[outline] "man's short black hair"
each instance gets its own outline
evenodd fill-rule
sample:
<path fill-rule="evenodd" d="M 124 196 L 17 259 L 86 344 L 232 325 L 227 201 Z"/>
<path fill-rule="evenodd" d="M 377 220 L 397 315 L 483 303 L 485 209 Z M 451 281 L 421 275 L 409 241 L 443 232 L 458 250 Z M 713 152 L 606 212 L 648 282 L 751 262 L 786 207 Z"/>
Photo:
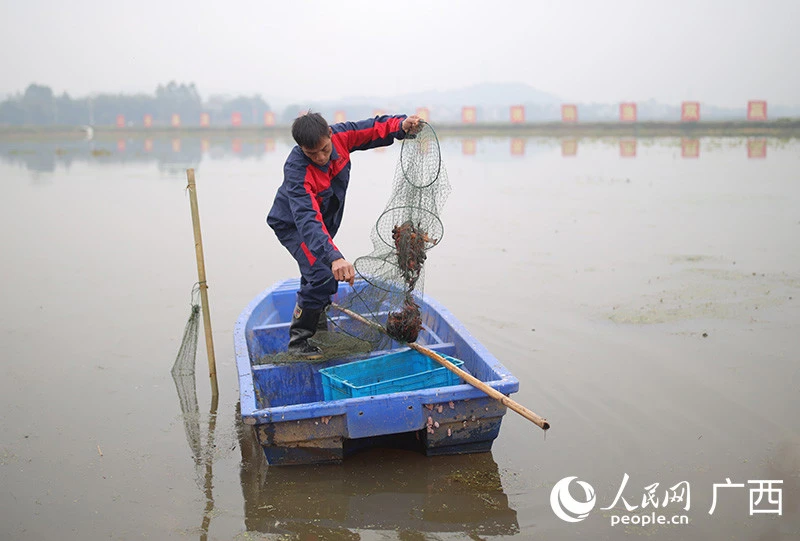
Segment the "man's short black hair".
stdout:
<path fill-rule="evenodd" d="M 301 147 L 313 149 L 317 147 L 323 139 L 330 136 L 328 123 L 320 114 L 309 111 L 293 120 L 292 129 L 292 135 L 296 143 Z"/>

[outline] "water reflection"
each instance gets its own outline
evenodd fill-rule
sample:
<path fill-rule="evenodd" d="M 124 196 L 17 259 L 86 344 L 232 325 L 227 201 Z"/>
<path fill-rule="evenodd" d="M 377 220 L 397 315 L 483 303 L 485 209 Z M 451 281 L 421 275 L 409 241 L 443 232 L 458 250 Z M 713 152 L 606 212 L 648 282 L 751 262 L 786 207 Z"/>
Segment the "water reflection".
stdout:
<path fill-rule="evenodd" d="M 510 154 L 513 156 L 524 156 L 525 152 L 526 140 L 523 138 L 512 138 L 510 144 Z"/>
<path fill-rule="evenodd" d="M 161 172 L 183 174 L 188 167 L 197 169 L 204 155 L 220 158 L 232 156 L 238 158 L 258 158 L 276 151 L 276 142 L 274 138 L 261 139 L 225 138 L 215 139 L 191 137 L 175 138 L 123 138 L 115 140 L 28 141 L 0 141 L 0 161 L 19 166 L 35 172 L 54 172 L 58 166 L 68 169 L 75 163 L 88 162 L 101 164 L 118 163 L 156 163 Z"/>
<path fill-rule="evenodd" d="M 109 163 L 156 163 L 160 171 L 170 174 L 182 174 L 188 168 L 198 168 L 203 157 L 247 159 L 264 157 L 277 152 L 284 153 L 294 144 L 290 137 L 276 137 L 198 136 L 176 137 L 142 137 L 113 139 L 33 140 L 0 140 L 0 161 L 21 166 L 32 172 L 53 172 L 59 167 L 68 168 L 76 162 Z M 701 158 L 700 148 L 702 143 L 704 155 L 724 146 L 742 147 L 748 158 L 766 159 L 768 146 L 781 148 L 782 140 L 762 138 L 726 138 L 723 146 L 719 138 L 664 137 L 660 138 L 616 137 L 463 137 L 445 136 L 441 138 L 444 148 L 452 148 L 453 152 L 469 157 L 478 155 L 482 158 L 507 158 L 528 157 L 559 150 L 563 158 L 577 157 L 579 145 L 600 145 L 618 149 L 618 157 L 627 159 L 636 158 L 640 141 L 647 145 L 657 139 L 660 145 L 681 147 L 681 158 Z M 378 152 L 387 150 L 379 147 Z"/>
<path fill-rule="evenodd" d="M 516 511 L 510 507 L 502 485 L 500 473 L 491 453 L 428 458 L 411 451 L 376 449 L 357 453 L 340 465 L 269 467 L 251 428 L 240 425 L 239 437 L 242 459 L 240 474 L 244 502 L 245 522 L 247 531 L 329 539 L 359 539 L 358 530 L 389 530 L 401 532 L 402 539 L 424 538 L 422 532 L 461 533 L 468 535 L 512 535 L 519 532 Z"/>
<path fill-rule="evenodd" d="M 179 374 L 173 373 L 173 377 L 179 397 L 187 440 L 195 467 L 195 481 L 205 500 L 205 504 L 199 529 L 201 541 L 207 541 L 215 504 L 213 491 L 214 483 L 213 465 L 215 454 L 215 436 L 218 406 L 218 395 L 212 395 L 209 413 L 205 445 L 202 442 L 200 421 L 201 417 L 196 394 L 194 372 Z"/>
<path fill-rule="evenodd" d="M 624 158 L 636 158 L 637 140 L 635 139 L 624 139 L 620 141 L 620 156 Z"/>
<path fill-rule="evenodd" d="M 699 158 L 700 152 L 700 141 L 696 139 L 683 138 L 681 142 L 681 156 L 684 158 Z"/>
<path fill-rule="evenodd" d="M 571 157 L 577 155 L 578 145 L 578 140 L 573 138 L 574 139 L 566 139 L 562 140 L 561 144 L 562 154 L 563 157 Z"/>
<path fill-rule="evenodd" d="M 214 510 L 215 504 L 213 493 L 213 465 L 215 445 L 215 433 L 218 404 L 218 395 L 212 395 L 209 414 L 208 429 L 204 456 L 205 470 L 203 480 L 203 491 L 206 502 L 200 528 L 201 534 L 200 541 L 207 541 L 212 514 Z"/>
<path fill-rule="evenodd" d="M 462 139 L 462 154 L 470 156 L 476 154 L 477 144 L 475 139 Z"/>
<path fill-rule="evenodd" d="M 748 139 L 747 144 L 748 158 L 755 158 L 757 159 L 766 158 L 767 150 L 767 142 L 766 138 L 758 138 L 752 139 Z"/>
<path fill-rule="evenodd" d="M 205 445 L 203 444 L 200 424 L 201 418 L 196 390 L 195 370 L 200 310 L 199 299 L 199 289 L 196 285 L 192 292 L 192 302 L 190 315 L 185 328 L 181 345 L 171 372 L 179 400 L 184 426 L 186 438 L 195 467 L 195 480 L 204 497 L 206 502 L 200 525 L 201 541 L 207 540 L 213 510 L 215 506 L 213 492 L 213 464 L 215 452 L 215 434 L 218 406 L 218 395 L 212 395 Z"/>

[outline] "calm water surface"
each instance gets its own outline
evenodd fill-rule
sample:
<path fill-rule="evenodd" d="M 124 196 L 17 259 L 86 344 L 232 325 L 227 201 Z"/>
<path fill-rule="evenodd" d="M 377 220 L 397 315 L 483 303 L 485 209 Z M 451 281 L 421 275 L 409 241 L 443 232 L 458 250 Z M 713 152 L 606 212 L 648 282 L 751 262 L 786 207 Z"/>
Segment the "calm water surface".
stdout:
<path fill-rule="evenodd" d="M 429 255 L 425 291 L 448 307 L 521 381 L 515 399 L 553 423 L 546 439 L 538 428 L 510 411 L 491 454 L 429 458 L 401 451 L 368 451 L 332 467 L 270 468 L 236 418 L 238 392 L 231 331 L 240 312 L 256 294 L 297 269 L 263 222 L 290 147 L 287 140 L 176 139 L 42 142 L 0 141 L 0 294 L 0 401 L 0 539 L 59 539 L 545 539 L 796 539 L 800 534 L 800 341 L 800 141 L 729 139 L 566 140 L 497 138 L 443 139 L 442 149 L 453 190 L 444 212 L 445 238 Z M 197 358 L 197 403 L 182 406 L 170 373 L 190 310 L 191 288 L 197 279 L 185 169 L 196 167 L 220 391 L 219 404 L 211 404 L 202 337 Z M 368 232 L 387 202 L 400 146 L 355 155 L 347 213 L 336 243 L 351 260 L 372 250 Z M 596 506 L 582 522 L 565 523 L 551 510 L 550 492 L 560 479 L 573 476 L 593 486 Z M 781 513 L 750 513 L 750 491 L 757 480 L 780 480 Z M 614 516 L 651 515 L 688 516 L 688 525 L 611 525 Z M 691 503 L 665 501 L 681 481 Z M 720 487 L 712 515 L 713 485 L 727 480 L 742 487 Z M 570 494 L 586 500 L 575 482 Z"/>

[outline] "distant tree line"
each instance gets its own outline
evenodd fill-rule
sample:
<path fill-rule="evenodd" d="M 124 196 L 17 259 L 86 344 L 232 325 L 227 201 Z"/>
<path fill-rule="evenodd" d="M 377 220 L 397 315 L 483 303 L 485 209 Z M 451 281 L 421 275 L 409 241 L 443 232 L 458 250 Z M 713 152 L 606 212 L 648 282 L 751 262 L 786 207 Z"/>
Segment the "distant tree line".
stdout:
<path fill-rule="evenodd" d="M 294 103 L 275 113 L 261 96 L 211 96 L 204 102 L 195 85 L 172 82 L 157 87 L 154 94 L 98 94 L 81 98 L 72 98 L 66 92 L 58 96 L 47 86 L 31 84 L 23 93 L 11 96 L 0 103 L 0 125 L 73 126 L 77 125 L 114 126 L 121 114 L 127 126 L 144 126 L 146 115 L 154 126 L 170 126 L 174 114 L 179 116 L 181 126 L 199 126 L 203 117 L 214 126 L 230 126 L 235 112 L 243 125 L 265 125 L 265 113 L 270 112 L 276 124 L 290 124 L 298 115 L 310 109 L 321 113 L 331 123 L 341 116 L 349 120 L 371 117 L 382 112 L 412 114 L 422 107 L 427 110 L 431 123 L 462 123 L 462 106 L 475 106 L 476 123 L 508 123 L 510 105 L 523 105 L 525 122 L 557 122 L 561 120 L 561 102 L 555 99 L 543 104 L 523 98 L 509 97 L 506 103 L 481 104 L 481 95 L 469 95 L 450 100 L 435 96 L 438 102 L 428 104 L 425 95 L 409 99 L 393 98 L 391 107 L 385 99 Z M 637 102 L 638 121 L 681 121 L 681 105 L 670 105 L 648 100 Z M 579 122 L 617 122 L 620 114 L 619 103 L 577 104 Z M 738 107 L 718 107 L 703 103 L 700 107 L 700 120 L 744 120 L 746 116 L 746 102 Z M 769 104 L 769 119 L 800 118 L 800 107 Z"/>
<path fill-rule="evenodd" d="M 242 124 L 264 124 L 264 113 L 272 111 L 261 95 L 232 97 L 212 96 L 204 103 L 194 83 L 182 84 L 172 82 L 157 87 L 154 95 L 142 94 L 101 94 L 80 98 L 72 98 L 66 92 L 56 96 L 50 87 L 36 84 L 29 85 L 24 93 L 11 96 L 0 103 L 0 125 L 116 125 L 119 115 L 123 115 L 126 126 L 143 126 L 146 114 L 150 117 L 153 126 L 170 125 L 174 114 L 180 115 L 180 125 L 191 126 L 201 124 L 201 115 L 206 113 L 211 124 L 230 125 L 233 114 L 239 113 Z"/>

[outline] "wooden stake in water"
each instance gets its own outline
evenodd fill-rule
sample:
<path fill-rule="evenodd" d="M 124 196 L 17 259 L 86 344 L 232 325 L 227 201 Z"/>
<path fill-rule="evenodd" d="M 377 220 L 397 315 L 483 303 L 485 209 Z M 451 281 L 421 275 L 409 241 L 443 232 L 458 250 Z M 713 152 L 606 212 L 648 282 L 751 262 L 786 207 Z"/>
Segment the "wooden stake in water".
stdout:
<path fill-rule="evenodd" d="M 205 273 L 204 258 L 196 192 L 194 169 L 187 169 L 188 189 L 189 190 L 194 236 L 201 301 L 201 305 L 204 323 L 204 332 L 207 350 L 208 358 L 209 375 L 211 383 L 212 396 L 218 396 L 218 389 L 215 359 L 209 309 L 206 278 Z"/>

